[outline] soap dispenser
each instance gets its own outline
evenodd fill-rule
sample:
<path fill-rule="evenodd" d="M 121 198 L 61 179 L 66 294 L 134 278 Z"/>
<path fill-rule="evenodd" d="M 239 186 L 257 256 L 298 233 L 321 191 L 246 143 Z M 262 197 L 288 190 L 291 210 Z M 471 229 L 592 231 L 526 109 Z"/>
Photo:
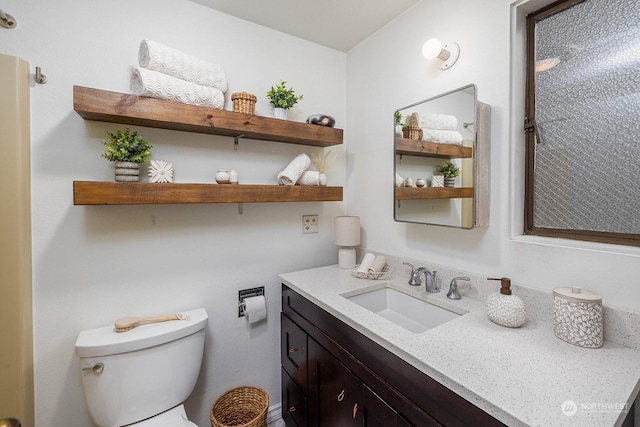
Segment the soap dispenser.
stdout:
<path fill-rule="evenodd" d="M 507 327 L 516 328 L 524 324 L 526 315 L 524 303 L 518 296 L 512 295 L 511 287 L 511 282 L 509 278 L 488 278 L 488 280 L 500 280 L 501 284 L 500 292 L 489 295 L 486 302 L 487 314 L 490 320 L 499 325 Z"/>

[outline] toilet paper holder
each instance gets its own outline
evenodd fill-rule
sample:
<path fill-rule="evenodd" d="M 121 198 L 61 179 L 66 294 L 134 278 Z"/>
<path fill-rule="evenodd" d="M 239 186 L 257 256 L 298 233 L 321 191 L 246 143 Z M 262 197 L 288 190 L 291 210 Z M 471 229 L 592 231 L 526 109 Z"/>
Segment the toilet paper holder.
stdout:
<path fill-rule="evenodd" d="M 249 289 L 239 290 L 238 295 L 238 317 L 245 317 L 245 306 L 244 299 L 257 296 L 264 296 L 264 286 L 259 287 L 251 288 Z"/>

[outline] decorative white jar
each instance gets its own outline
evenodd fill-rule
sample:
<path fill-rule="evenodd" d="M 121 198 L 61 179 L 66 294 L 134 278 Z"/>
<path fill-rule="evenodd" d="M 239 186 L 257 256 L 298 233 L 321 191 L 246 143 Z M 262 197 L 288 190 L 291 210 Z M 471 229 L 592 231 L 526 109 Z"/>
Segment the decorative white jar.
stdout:
<path fill-rule="evenodd" d="M 228 170 L 218 170 L 215 176 L 215 179 L 218 184 L 228 184 L 230 181 L 230 175 Z"/>
<path fill-rule="evenodd" d="M 600 348 L 603 344 L 603 320 L 602 297 L 594 292 L 583 290 L 579 287 L 562 287 L 553 289 L 554 325 L 554 334 L 564 341 L 577 346 L 589 348 Z"/>

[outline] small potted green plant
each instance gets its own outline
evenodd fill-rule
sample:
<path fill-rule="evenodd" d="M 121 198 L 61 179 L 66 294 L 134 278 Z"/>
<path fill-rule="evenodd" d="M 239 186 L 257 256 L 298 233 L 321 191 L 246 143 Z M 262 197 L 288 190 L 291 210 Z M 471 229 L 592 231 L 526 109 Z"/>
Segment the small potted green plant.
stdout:
<path fill-rule="evenodd" d="M 286 81 L 282 81 L 281 83 L 271 87 L 271 88 L 266 94 L 267 97 L 270 103 L 274 108 L 274 117 L 283 119 L 287 119 L 287 110 L 291 109 L 297 102 L 303 99 L 303 95 L 297 96 L 294 90 L 286 87 Z"/>
<path fill-rule="evenodd" d="M 394 118 L 395 117 L 396 136 L 402 136 L 402 126 L 403 128 L 402 120 L 403 116 L 402 115 L 398 110 L 397 112 L 396 110 Z"/>
<path fill-rule="evenodd" d="M 118 182 L 135 182 L 139 180 L 139 164 L 148 161 L 151 155 L 151 150 L 152 146 L 140 135 L 135 131 L 131 132 L 128 128 L 125 131 L 117 130 L 115 134 L 107 131 L 108 140 L 103 142 L 105 150 L 102 156 L 110 161 L 115 162 L 115 180 Z"/>
<path fill-rule="evenodd" d="M 444 187 L 454 187 L 455 178 L 460 175 L 460 170 L 455 164 L 451 162 L 447 162 L 447 163 L 440 165 L 436 167 L 436 174 L 444 176 Z"/>

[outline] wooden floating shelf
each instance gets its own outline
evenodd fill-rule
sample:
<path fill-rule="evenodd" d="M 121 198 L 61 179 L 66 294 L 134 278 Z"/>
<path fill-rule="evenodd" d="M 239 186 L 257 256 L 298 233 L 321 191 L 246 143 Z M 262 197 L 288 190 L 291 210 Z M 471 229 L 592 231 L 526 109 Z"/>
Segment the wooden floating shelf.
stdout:
<path fill-rule="evenodd" d="M 401 155 L 406 155 L 427 157 L 448 158 L 473 158 L 473 149 L 470 147 L 465 147 L 460 145 L 436 143 L 435 142 L 421 141 L 397 137 L 396 138 L 396 154 Z"/>
<path fill-rule="evenodd" d="M 74 205 L 128 205 L 151 204 L 192 204 L 215 203 L 302 202 L 343 201 L 343 187 L 303 186 L 265 185 L 251 185 L 179 183 L 149 183 L 137 182 L 131 183 L 80 181 L 73 182 Z"/>
<path fill-rule="evenodd" d="M 343 144 L 343 130 L 329 127 L 240 113 L 218 109 L 190 105 L 169 101 L 114 92 L 79 86 L 73 86 L 74 109 L 84 120 L 91 120 L 209 134 L 288 143 L 322 147 Z"/>
<path fill-rule="evenodd" d="M 474 195 L 474 189 L 471 187 L 447 187 L 443 188 L 423 187 L 397 187 L 395 190 L 395 200 L 419 200 L 442 199 L 465 198 L 472 198 Z"/>

